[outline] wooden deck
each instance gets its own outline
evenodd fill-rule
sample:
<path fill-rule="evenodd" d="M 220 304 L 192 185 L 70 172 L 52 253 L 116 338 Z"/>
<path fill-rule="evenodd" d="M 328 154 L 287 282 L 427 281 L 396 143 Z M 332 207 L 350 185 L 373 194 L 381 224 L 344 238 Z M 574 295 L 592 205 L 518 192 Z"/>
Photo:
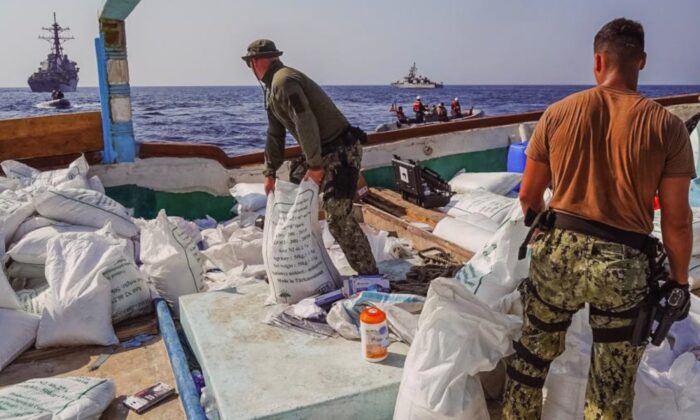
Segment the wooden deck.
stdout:
<path fill-rule="evenodd" d="M 30 379 L 42 377 L 86 376 L 112 379 L 116 386 L 116 397 L 100 419 L 185 419 L 179 399 L 174 396 L 141 415 L 127 409 L 122 403 L 124 397 L 158 382 L 163 382 L 175 387 L 175 380 L 164 344 L 157 331 L 157 325 L 154 317 L 139 319 L 122 328 L 118 328 L 117 335 L 121 341 L 140 334 L 155 334 L 154 340 L 138 348 L 130 349 L 117 349 L 97 370 L 89 371 L 88 367 L 103 353 L 108 351 L 109 347 L 93 346 L 70 348 L 59 348 L 28 351 L 0 373 L 0 388 L 19 383 Z"/>

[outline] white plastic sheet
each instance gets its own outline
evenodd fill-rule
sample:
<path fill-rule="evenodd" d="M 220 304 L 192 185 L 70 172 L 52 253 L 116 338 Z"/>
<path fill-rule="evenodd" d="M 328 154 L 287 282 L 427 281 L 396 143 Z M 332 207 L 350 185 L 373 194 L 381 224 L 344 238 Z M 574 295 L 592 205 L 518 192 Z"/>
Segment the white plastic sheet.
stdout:
<path fill-rule="evenodd" d="M 340 277 L 324 246 L 318 219 L 318 186 L 312 181 L 303 181 L 298 187 L 294 184 L 278 180 L 274 192 L 268 196 L 263 244 L 263 259 L 267 270 L 270 287 L 270 300 L 276 303 L 295 303 L 306 297 L 336 290 L 343 285 Z"/>
<path fill-rule="evenodd" d="M 455 279 L 439 278 L 432 281 L 428 296 L 419 321 L 419 327 L 406 359 L 394 415 L 395 420 L 440 419 L 489 419 L 483 392 L 479 380 L 475 377 L 478 373 L 492 370 L 502 358 L 512 352 L 512 341 L 519 333 L 522 321 L 516 316 L 498 313 L 476 298 Z"/>

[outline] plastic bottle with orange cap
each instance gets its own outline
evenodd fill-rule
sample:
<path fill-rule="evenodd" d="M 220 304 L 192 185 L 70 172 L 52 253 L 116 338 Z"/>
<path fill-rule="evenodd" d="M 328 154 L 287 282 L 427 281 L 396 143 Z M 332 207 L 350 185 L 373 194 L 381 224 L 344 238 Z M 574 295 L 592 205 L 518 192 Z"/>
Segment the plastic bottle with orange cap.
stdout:
<path fill-rule="evenodd" d="M 374 307 L 370 307 L 362 310 L 360 314 L 360 329 L 361 345 L 363 356 L 368 362 L 379 362 L 387 359 L 389 342 L 388 337 L 388 330 L 385 313 L 379 309 Z"/>

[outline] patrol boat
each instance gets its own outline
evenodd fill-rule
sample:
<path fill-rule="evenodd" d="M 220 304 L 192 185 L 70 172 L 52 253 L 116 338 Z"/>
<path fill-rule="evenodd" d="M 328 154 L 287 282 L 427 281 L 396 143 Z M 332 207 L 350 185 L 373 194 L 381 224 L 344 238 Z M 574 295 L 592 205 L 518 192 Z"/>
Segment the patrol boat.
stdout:
<path fill-rule="evenodd" d="M 57 23 L 55 11 L 54 14 L 54 23 L 49 27 L 43 27 L 42 29 L 49 32 L 50 36 L 40 36 L 39 38 L 50 42 L 51 46 L 51 51 L 45 60 L 41 62 L 40 67 L 27 79 L 32 92 L 51 92 L 54 90 L 60 90 L 64 92 L 74 92 L 77 86 L 79 69 L 76 62 L 69 60 L 68 56 L 63 53 L 63 43 L 74 38 L 69 36 L 63 36 L 62 33 L 69 31 L 69 27 L 62 27 Z"/>
<path fill-rule="evenodd" d="M 435 82 L 424 76 L 417 74 L 417 67 L 415 61 L 409 70 L 408 75 L 404 76 L 401 80 L 391 83 L 391 86 L 399 88 L 421 88 L 425 89 L 440 88 L 444 87 L 442 82 Z"/>

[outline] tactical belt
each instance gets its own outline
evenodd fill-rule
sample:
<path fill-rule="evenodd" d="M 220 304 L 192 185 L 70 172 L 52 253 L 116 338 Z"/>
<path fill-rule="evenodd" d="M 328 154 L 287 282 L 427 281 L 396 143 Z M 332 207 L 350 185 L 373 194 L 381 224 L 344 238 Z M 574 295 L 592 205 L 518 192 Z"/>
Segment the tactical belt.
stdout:
<path fill-rule="evenodd" d="M 321 147 L 321 151 L 322 155 L 326 155 L 335 151 L 344 146 L 349 146 L 353 145 L 361 140 L 354 136 L 352 132 L 352 126 L 348 125 L 338 136 L 331 140 L 326 143 L 322 143 Z"/>
<path fill-rule="evenodd" d="M 649 246 L 651 238 L 647 235 L 639 233 L 624 230 L 599 222 L 585 219 L 571 215 L 557 212 L 553 212 L 553 227 L 558 228 L 596 237 L 600 239 L 624 245 L 630 247 L 648 255 Z"/>

